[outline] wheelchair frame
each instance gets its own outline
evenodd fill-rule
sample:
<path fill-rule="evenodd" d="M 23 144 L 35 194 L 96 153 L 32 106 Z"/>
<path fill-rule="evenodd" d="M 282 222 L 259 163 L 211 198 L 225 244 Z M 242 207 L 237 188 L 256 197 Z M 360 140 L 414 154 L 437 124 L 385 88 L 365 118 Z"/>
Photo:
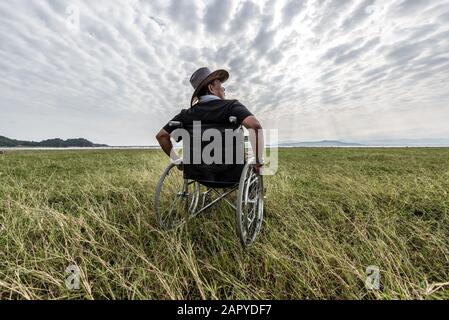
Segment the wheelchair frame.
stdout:
<path fill-rule="evenodd" d="M 206 186 L 206 191 L 200 192 L 202 184 L 195 180 L 185 179 L 182 171 L 177 169 L 178 165 L 172 163 L 166 167 L 160 178 L 156 188 L 154 207 L 159 225 L 164 229 L 172 229 L 181 225 L 200 214 L 219 202 L 224 201 L 235 210 L 236 230 L 241 245 L 245 248 L 250 246 L 255 240 L 262 226 L 264 211 L 264 195 L 265 191 L 263 183 L 263 175 L 257 175 L 254 169 L 254 164 L 246 163 L 242 171 L 239 182 L 229 187 L 221 188 L 217 188 Z M 206 198 L 211 192 L 218 197 L 206 205 Z M 168 181 L 169 177 L 174 175 L 179 184 L 173 188 L 173 184 Z M 230 202 L 226 197 L 230 195 L 236 191 L 236 203 Z M 180 203 L 177 212 L 173 212 L 176 203 Z M 164 196 L 172 200 L 162 201 Z M 164 195 L 164 189 L 168 191 Z"/>

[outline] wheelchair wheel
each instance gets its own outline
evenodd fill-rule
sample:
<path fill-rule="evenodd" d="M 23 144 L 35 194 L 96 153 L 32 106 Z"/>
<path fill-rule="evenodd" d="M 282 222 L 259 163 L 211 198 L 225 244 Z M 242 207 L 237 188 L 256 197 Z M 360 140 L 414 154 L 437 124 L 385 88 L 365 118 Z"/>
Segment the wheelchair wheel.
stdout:
<path fill-rule="evenodd" d="M 237 197 L 236 218 L 237 232 L 243 247 L 248 247 L 253 243 L 261 227 L 263 218 L 263 203 L 264 195 L 263 176 L 255 174 L 254 165 L 246 164 L 241 175 Z"/>
<path fill-rule="evenodd" d="M 161 227 L 165 229 L 170 229 L 175 227 L 186 221 L 187 218 L 195 213 L 198 203 L 200 195 L 200 187 L 198 182 L 184 179 L 182 171 L 178 170 L 174 164 L 170 164 L 165 170 L 158 183 L 155 196 L 155 210 L 158 222 Z"/>

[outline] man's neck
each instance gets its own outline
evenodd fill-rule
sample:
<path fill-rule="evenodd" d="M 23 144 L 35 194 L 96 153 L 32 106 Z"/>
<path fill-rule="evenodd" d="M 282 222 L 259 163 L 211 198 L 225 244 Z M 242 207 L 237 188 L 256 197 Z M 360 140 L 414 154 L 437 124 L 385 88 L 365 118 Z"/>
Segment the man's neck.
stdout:
<path fill-rule="evenodd" d="M 211 101 L 214 100 L 220 100 L 222 99 L 215 95 L 204 95 L 200 97 L 199 96 L 199 101 L 200 103 L 205 102 Z"/>

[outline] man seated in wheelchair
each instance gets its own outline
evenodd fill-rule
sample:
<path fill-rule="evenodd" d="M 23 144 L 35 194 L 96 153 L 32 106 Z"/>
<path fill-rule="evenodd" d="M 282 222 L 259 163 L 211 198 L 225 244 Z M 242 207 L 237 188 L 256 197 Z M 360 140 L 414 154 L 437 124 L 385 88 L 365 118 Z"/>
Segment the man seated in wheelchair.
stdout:
<path fill-rule="evenodd" d="M 219 70 L 212 72 L 207 68 L 200 68 L 190 77 L 190 82 L 194 89 L 189 109 L 184 109 L 162 128 L 156 137 L 162 149 L 184 172 L 185 179 L 195 180 L 209 187 L 230 187 L 239 182 L 242 171 L 247 161 L 244 154 L 244 136 L 242 126 L 248 129 L 250 141 L 255 157 L 249 160 L 256 174 L 259 175 L 262 167 L 263 141 L 262 128 L 256 117 L 242 104 L 237 100 L 225 100 L 225 89 L 222 84 L 230 77 L 226 70 Z M 181 160 L 174 150 L 170 137 L 174 138 L 178 142 L 183 139 L 183 159 Z"/>

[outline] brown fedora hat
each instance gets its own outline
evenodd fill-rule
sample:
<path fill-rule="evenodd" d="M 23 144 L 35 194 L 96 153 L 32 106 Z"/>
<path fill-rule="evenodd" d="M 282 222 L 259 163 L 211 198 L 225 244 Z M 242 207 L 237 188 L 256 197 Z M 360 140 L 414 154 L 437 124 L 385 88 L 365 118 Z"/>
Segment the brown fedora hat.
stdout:
<path fill-rule="evenodd" d="M 224 83 L 229 77 L 229 73 L 225 70 L 221 69 L 211 72 L 209 68 L 203 67 L 194 72 L 190 79 L 191 86 L 195 89 L 191 99 L 191 105 L 193 107 L 194 101 L 198 100 L 197 94 L 205 85 L 212 81 L 217 79 Z"/>

